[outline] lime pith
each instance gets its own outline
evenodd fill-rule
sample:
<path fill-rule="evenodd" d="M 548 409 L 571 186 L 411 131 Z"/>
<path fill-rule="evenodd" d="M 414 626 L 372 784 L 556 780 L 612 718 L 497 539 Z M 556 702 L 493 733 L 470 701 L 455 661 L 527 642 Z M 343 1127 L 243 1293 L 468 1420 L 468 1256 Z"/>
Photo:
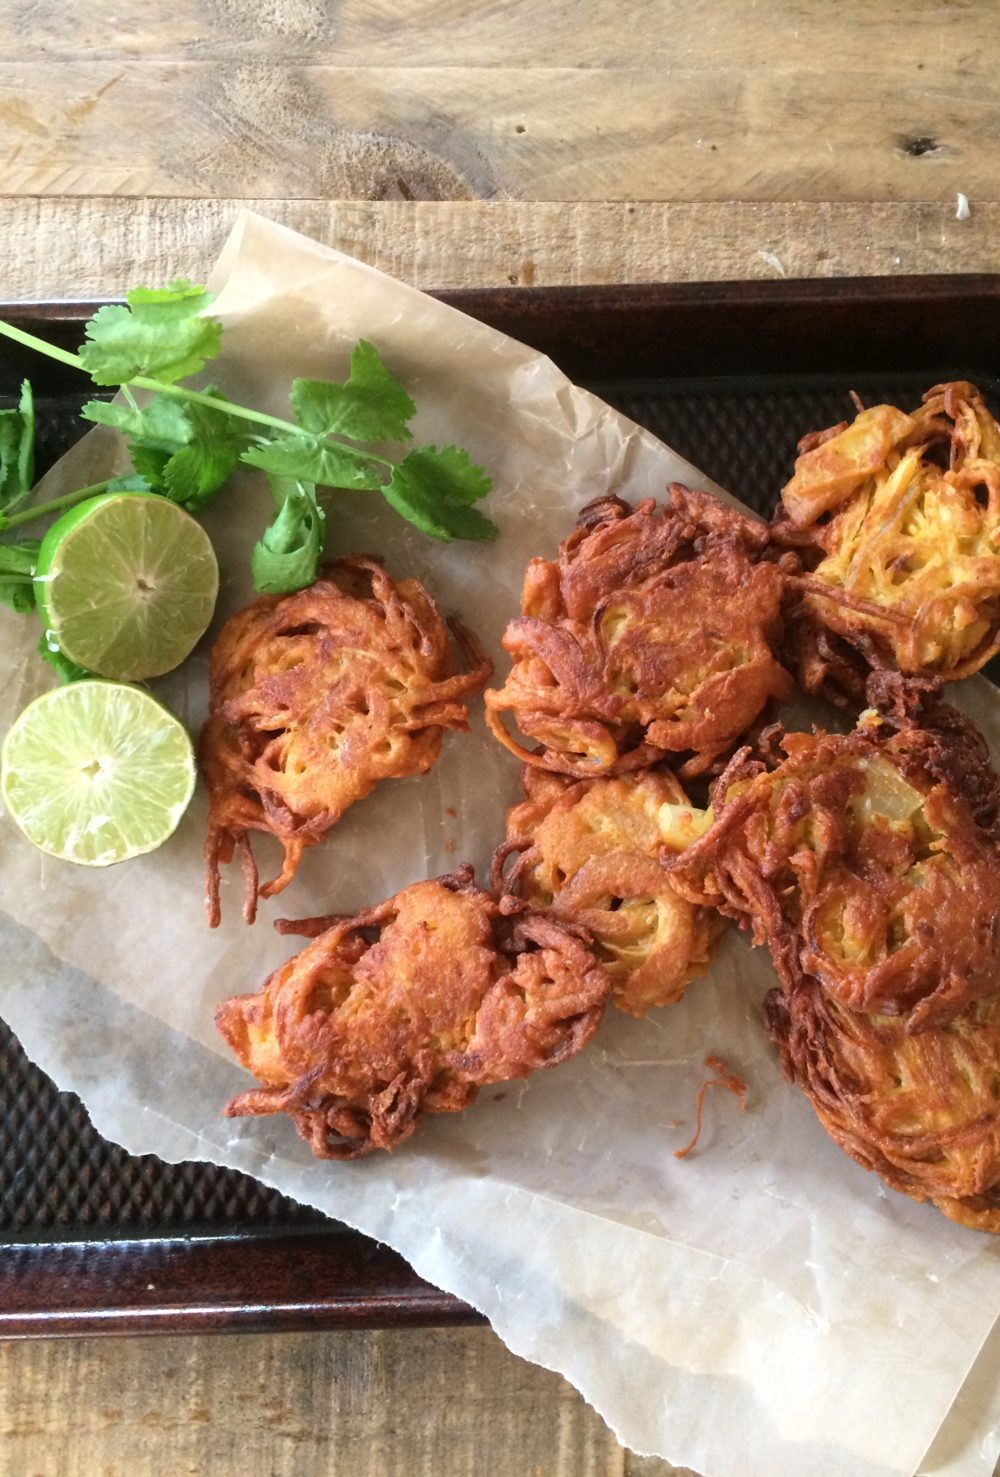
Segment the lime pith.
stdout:
<path fill-rule="evenodd" d="M 20 714 L 6 735 L 0 754 L 0 794 L 11 817 L 34 846 L 52 856 L 90 866 L 105 866 L 156 849 L 174 832 L 195 790 L 196 767 L 192 744 L 182 723 L 146 692 L 123 684 L 89 679 L 57 688 L 36 699 Z"/>
<path fill-rule="evenodd" d="M 167 673 L 183 661 L 209 626 L 218 589 L 218 567 L 212 545 L 203 528 L 184 510 L 164 497 L 138 493 L 112 493 L 87 500 L 60 517 L 42 539 L 35 579 L 36 594 L 49 643 L 78 665 L 101 676 L 124 681 L 137 681 Z"/>

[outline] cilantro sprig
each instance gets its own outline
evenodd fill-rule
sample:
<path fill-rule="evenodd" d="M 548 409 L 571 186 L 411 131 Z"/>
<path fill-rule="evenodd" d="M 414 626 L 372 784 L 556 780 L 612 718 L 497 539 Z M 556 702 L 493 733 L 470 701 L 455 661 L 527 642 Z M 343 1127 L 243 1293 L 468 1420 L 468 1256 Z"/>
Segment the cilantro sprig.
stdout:
<path fill-rule="evenodd" d="M 296 378 L 290 388 L 291 419 L 281 419 L 231 401 L 215 385 L 196 390 L 180 382 L 202 372 L 221 347 L 222 324 L 208 315 L 212 296 L 203 288 L 180 279 L 158 290 L 140 288 L 128 293 L 126 303 L 103 306 L 86 326 L 84 343 L 76 355 L 0 320 L 0 334 L 89 374 L 96 386 L 120 388 L 121 401 L 90 400 L 80 413 L 88 420 L 117 429 L 128 441 L 133 470 L 128 477 L 82 489 L 47 503 L 24 507 L 32 486 L 34 431 L 30 388 L 25 381 L 18 409 L 0 412 L 0 533 L 59 510 L 101 491 L 128 488 L 170 498 L 190 511 L 197 511 L 242 463 L 264 471 L 274 498 L 274 516 L 252 552 L 254 587 L 268 593 L 286 593 L 313 582 L 322 557 L 325 516 L 317 489 L 380 493 L 400 515 L 433 539 L 494 539 L 498 528 L 474 506 L 490 492 L 490 478 L 459 447 L 420 446 L 393 457 L 388 450 L 411 442 L 415 405 L 371 344 L 361 340 L 353 350 L 348 378 L 341 383 Z M 31 563 L 38 545 L 0 543 L 0 599 L 20 609 L 31 608 Z"/>
<path fill-rule="evenodd" d="M 19 613 L 27 612 L 35 607 L 33 578 L 39 550 L 39 541 L 25 540 L 18 543 L 0 545 L 0 602 Z"/>
<path fill-rule="evenodd" d="M 30 383 L 26 380 L 22 383 L 19 403 L 16 408 L 0 411 L 0 509 L 13 511 L 30 496 L 33 483 L 35 422 L 33 399 Z"/>

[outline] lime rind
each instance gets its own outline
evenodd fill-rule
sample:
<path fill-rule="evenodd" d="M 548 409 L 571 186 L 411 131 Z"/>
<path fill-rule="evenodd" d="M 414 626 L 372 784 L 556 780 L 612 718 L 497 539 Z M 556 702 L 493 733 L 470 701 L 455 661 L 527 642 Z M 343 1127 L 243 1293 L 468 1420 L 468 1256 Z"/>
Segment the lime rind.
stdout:
<path fill-rule="evenodd" d="M 195 791 L 196 766 L 192 743 L 182 724 L 149 694 L 128 685 L 102 681 L 83 681 L 42 694 L 21 713 L 6 736 L 0 754 L 0 793 L 7 811 L 29 841 L 48 855 L 90 866 L 105 866 L 155 850 L 174 832 Z"/>

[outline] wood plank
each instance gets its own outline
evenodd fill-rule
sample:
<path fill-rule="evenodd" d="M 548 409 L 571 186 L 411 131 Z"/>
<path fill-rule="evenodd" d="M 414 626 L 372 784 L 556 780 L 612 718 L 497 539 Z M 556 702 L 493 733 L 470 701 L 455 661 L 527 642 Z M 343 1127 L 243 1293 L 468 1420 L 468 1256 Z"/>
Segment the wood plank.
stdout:
<path fill-rule="evenodd" d="M 620 1448 L 598 1416 L 563 1379 L 512 1356 L 488 1329 L 366 1333 L 97 1340 L 0 1344 L 0 1473 L 57 1474 L 61 1477 L 163 1477 L 202 1477 L 206 1473 L 247 1477 L 412 1477 L 420 1472 L 455 1477 L 488 1470 L 492 1477 L 630 1477 L 694 1477 L 663 1462 L 634 1459 Z"/>
<path fill-rule="evenodd" d="M 782 67 L 741 68 L 637 67 L 626 72 L 555 66 L 541 68 L 294 66 L 272 63 L 90 61 L 0 65 L 0 195 L 418 199 L 649 200 L 948 200 L 960 189 L 973 200 L 996 198 L 995 140 L 1000 130 L 1000 96 L 978 58 L 949 72 L 947 86 L 927 86 L 923 73 L 876 58 L 866 69 L 848 72 Z"/>
<path fill-rule="evenodd" d="M 364 67 L 489 67 L 530 69 L 552 65 L 629 71 L 636 67 L 760 70 L 803 69 L 818 73 L 926 74 L 922 82 L 933 89 L 943 73 L 974 72 L 987 80 L 994 71 L 998 38 L 994 0 L 910 0 L 903 20 L 898 7 L 855 0 L 820 7 L 812 0 L 785 0 L 779 10 L 709 0 L 694 6 L 687 0 L 588 0 L 584 25 L 577 4 L 548 3 L 541 11 L 536 0 L 337 0 L 214 0 L 173 0 L 172 5 L 145 4 L 127 9 L 117 0 L 35 0 L 32 4 L 0 7 L 0 54 L 7 62 L 101 59 L 155 61 L 264 59 L 269 62 Z"/>
<path fill-rule="evenodd" d="M 820 277 L 996 270 L 1000 204 L 973 204 L 971 218 L 956 221 L 954 203 L 664 204 L 389 203 L 294 201 L 250 201 L 265 214 L 421 287 L 487 287 L 522 284 L 721 280 L 775 276 Z M 0 292 L 10 300 L 31 301 L 120 296 L 130 285 L 161 283 L 178 274 L 203 279 L 240 207 L 239 200 L 28 199 L 0 201 L 0 233 L 7 257 Z"/>

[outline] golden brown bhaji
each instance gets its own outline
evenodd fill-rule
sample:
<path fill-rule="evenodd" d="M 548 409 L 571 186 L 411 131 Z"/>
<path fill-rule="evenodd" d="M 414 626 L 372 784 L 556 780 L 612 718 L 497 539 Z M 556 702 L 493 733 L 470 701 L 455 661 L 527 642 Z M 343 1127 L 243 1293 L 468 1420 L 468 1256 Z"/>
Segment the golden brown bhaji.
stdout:
<path fill-rule="evenodd" d="M 797 584 L 799 599 L 791 623 L 791 650 L 806 690 L 859 693 L 867 670 L 881 667 L 953 680 L 979 670 L 1000 647 L 1000 429 L 975 387 L 964 381 L 932 387 L 911 416 L 888 404 L 860 410 L 854 421 L 805 437 L 773 527 L 775 540 L 798 551 L 809 571 Z"/>
<path fill-rule="evenodd" d="M 788 734 L 763 763 L 739 755 L 713 789 L 715 821 L 685 853 L 667 863 L 672 881 L 687 898 L 714 904 L 769 945 L 781 983 L 766 999 L 766 1018 L 786 1075 L 806 1093 L 826 1130 L 846 1152 L 893 1187 L 970 1226 L 1000 1233 L 1000 869 L 997 852 L 998 784 L 981 737 L 966 719 L 931 700 L 920 703 L 898 678 L 882 685 L 890 702 L 881 717 L 869 712 L 852 735 Z"/>
<path fill-rule="evenodd" d="M 787 734 L 780 742 L 786 756 L 772 767 L 739 755 L 713 788 L 714 823 L 686 852 L 665 862 L 673 885 L 693 902 L 714 906 L 751 929 L 756 943 L 769 943 L 782 984 L 789 990 L 808 974 L 846 1009 L 903 1016 L 906 1031 L 943 1025 L 973 1000 L 992 994 L 1000 981 L 1000 876 L 995 839 L 976 822 L 990 807 L 981 794 L 981 775 L 973 775 L 966 795 L 952 734 L 893 725 L 871 713 L 852 734 Z"/>
<path fill-rule="evenodd" d="M 381 905 L 350 919 L 310 921 L 285 927 L 320 935 L 270 977 L 260 993 L 227 1000 L 216 1014 L 217 1027 L 241 1061 L 263 1084 L 235 1098 L 226 1109 L 228 1115 L 287 1113 L 319 1158 L 352 1159 L 378 1149 L 392 1149 L 411 1135 L 422 1112 L 455 1112 L 472 1103 L 480 1086 L 521 1077 L 568 1059 L 587 1044 L 600 1021 L 609 987 L 607 977 L 578 933 L 549 914 L 505 915 L 494 898 L 474 885 L 470 868 L 451 876 L 411 886 Z"/>
<path fill-rule="evenodd" d="M 598 780 L 577 780 L 525 767 L 522 777 L 526 798 L 507 812 L 507 841 L 496 851 L 493 885 L 588 930 L 598 957 L 612 980 L 612 1001 L 625 1012 L 641 1017 L 650 1008 L 680 1000 L 688 983 L 707 968 L 720 923 L 715 914 L 678 896 L 657 860 L 663 847 L 660 818 L 662 807 L 688 808 L 688 800 L 675 776 L 661 768 Z"/>
<path fill-rule="evenodd" d="M 521 616 L 509 624 L 503 642 L 514 663 L 503 689 L 486 691 L 487 717 L 497 738 L 530 765 L 583 778 L 647 767 L 668 755 L 688 775 L 704 772 L 748 730 L 770 699 L 787 696 L 792 681 L 771 650 L 779 635 L 784 574 L 774 563 L 761 561 L 768 544 L 768 531 L 707 495 L 673 485 L 665 506 L 647 500 L 634 507 L 617 498 L 604 499 L 584 511 L 577 529 L 562 543 L 557 560 L 534 559 L 526 570 Z M 540 746 L 529 751 L 507 731 L 504 714 Z"/>
<path fill-rule="evenodd" d="M 942 1026 L 912 1034 L 901 1017 L 849 1011 L 813 980 L 805 980 L 793 991 L 774 990 L 765 1002 L 769 1028 L 778 1049 L 786 1076 L 804 1090 L 828 1134 L 857 1162 L 880 1175 L 890 1186 L 920 1201 L 930 1200 L 948 1217 L 974 1228 L 998 1234 L 1000 1225 L 1000 991 L 973 1002 Z"/>
<path fill-rule="evenodd" d="M 200 757 L 209 795 L 209 831 L 206 846 L 208 912 L 213 927 L 220 921 L 219 868 L 239 851 L 246 879 L 245 918 L 253 922 L 258 897 L 277 894 L 292 880 L 304 849 L 320 842 L 349 806 L 368 794 L 380 780 L 424 773 L 438 760 L 445 728 L 467 730 L 466 696 L 482 686 L 493 670 L 472 636 L 454 622 L 452 628 L 469 671 L 456 675 L 446 624 L 433 600 L 415 579 L 394 582 L 377 560 L 353 556 L 334 562 L 312 586 L 292 595 L 260 598 L 226 622 L 211 653 L 210 715 L 202 734 Z M 271 833 L 284 845 L 284 863 L 279 876 L 261 887 L 248 837 L 253 829 Z"/>

